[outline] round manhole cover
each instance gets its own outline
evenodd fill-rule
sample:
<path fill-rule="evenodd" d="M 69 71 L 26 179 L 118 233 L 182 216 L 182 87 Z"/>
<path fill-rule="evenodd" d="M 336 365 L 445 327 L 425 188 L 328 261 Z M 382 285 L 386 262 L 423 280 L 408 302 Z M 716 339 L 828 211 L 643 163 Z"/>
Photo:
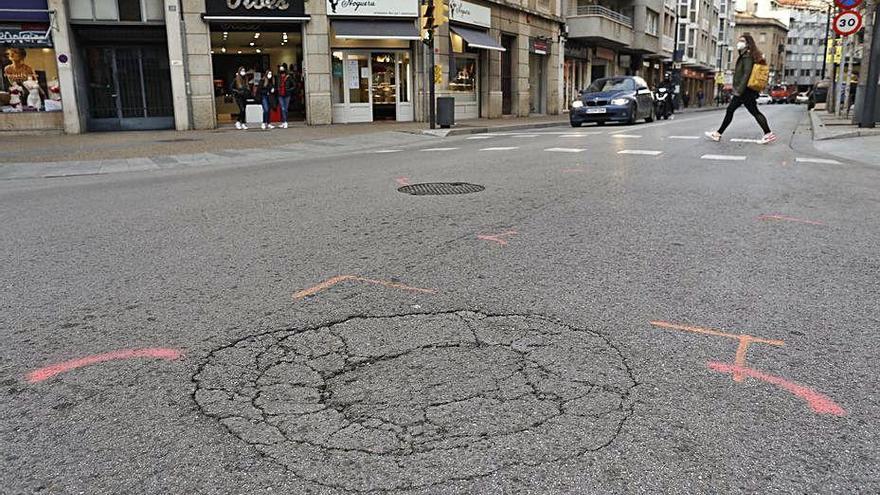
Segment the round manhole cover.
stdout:
<path fill-rule="evenodd" d="M 400 192 L 415 195 L 449 195 L 474 193 L 483 191 L 485 187 L 480 185 L 460 182 L 449 182 L 445 183 L 424 183 L 401 186 L 398 190 Z"/>
<path fill-rule="evenodd" d="M 212 352 L 195 376 L 195 398 L 202 412 L 219 420 L 230 432 L 301 477 L 321 485 L 356 491 L 408 489 L 487 476 L 508 465 L 532 465 L 572 458 L 610 445 L 631 410 L 630 390 L 636 385 L 620 353 L 598 333 L 577 329 L 537 315 L 490 316 L 468 312 L 381 317 L 357 317 L 318 328 L 280 331 L 247 338 Z"/>

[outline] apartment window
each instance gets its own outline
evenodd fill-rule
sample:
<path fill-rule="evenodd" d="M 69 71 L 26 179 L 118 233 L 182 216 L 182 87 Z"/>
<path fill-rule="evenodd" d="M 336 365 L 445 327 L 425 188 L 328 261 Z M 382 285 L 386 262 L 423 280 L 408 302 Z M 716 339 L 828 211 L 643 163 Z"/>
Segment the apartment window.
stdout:
<path fill-rule="evenodd" d="M 814 43 L 814 39 L 812 38 L 805 38 L 804 41 L 804 45 L 812 46 Z"/>
<path fill-rule="evenodd" d="M 82 20 L 107 20 L 135 22 L 152 21 L 164 21 L 164 6 L 162 0 L 69 0 L 70 13 L 71 19 Z"/>
<path fill-rule="evenodd" d="M 808 77 L 811 75 L 811 71 L 807 69 L 806 70 L 802 69 L 800 72 L 800 76 L 804 77 Z"/>
<path fill-rule="evenodd" d="M 802 54 L 801 57 L 801 61 L 809 61 L 811 60 L 813 56 L 810 54 Z"/>
<path fill-rule="evenodd" d="M 792 45 L 797 44 L 797 38 L 795 37 L 789 37 L 786 42 L 787 44 Z"/>
<path fill-rule="evenodd" d="M 767 33 L 763 32 L 759 34 L 759 38 L 758 42 L 761 43 L 766 43 L 766 34 Z"/>
<path fill-rule="evenodd" d="M 646 33 L 655 36 L 659 36 L 659 14 L 647 8 L 646 29 Z"/>

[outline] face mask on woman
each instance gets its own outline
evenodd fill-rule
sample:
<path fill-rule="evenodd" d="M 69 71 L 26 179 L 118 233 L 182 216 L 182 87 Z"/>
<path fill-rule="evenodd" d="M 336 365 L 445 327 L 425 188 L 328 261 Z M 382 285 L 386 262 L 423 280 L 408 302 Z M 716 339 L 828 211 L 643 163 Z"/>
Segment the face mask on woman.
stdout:
<path fill-rule="evenodd" d="M 246 75 L 246 71 L 244 70 L 240 70 L 239 75 L 243 77 L 244 76 Z"/>
<path fill-rule="evenodd" d="M 744 50 L 746 47 L 746 43 L 743 41 L 738 41 L 736 45 L 737 50 Z"/>
<path fill-rule="evenodd" d="M 268 79 L 271 79 L 272 78 L 272 74 L 270 73 L 268 73 L 267 76 Z"/>

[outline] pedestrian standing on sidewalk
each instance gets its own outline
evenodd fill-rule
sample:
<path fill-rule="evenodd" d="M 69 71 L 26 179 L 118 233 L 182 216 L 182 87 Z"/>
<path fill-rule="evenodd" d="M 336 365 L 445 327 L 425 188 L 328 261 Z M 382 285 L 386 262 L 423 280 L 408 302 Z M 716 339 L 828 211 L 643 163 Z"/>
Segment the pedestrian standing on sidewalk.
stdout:
<path fill-rule="evenodd" d="M 277 90 L 276 83 L 273 77 L 272 71 L 268 69 L 266 73 L 259 84 L 259 92 L 261 99 L 263 114 L 263 122 L 261 126 L 262 130 L 270 129 L 274 129 L 275 126 L 270 123 L 270 118 L 271 110 L 275 108 L 277 95 Z"/>
<path fill-rule="evenodd" d="M 278 104 L 280 105 L 281 117 L 282 122 L 280 127 L 286 129 L 288 128 L 288 112 L 290 100 L 295 91 L 294 77 L 288 73 L 288 68 L 286 64 L 282 64 L 279 68 L 278 93 Z"/>
<path fill-rule="evenodd" d="M 248 81 L 246 69 L 243 67 L 239 67 L 233 80 L 233 85 L 232 90 L 234 99 L 238 107 L 239 111 L 235 126 L 238 129 L 247 130 L 246 121 L 246 109 L 247 99 L 252 93 L 250 82 Z"/>
<path fill-rule="evenodd" d="M 698 103 L 698 107 L 702 108 L 704 103 L 705 97 L 704 90 L 700 89 L 697 94 Z"/>
<path fill-rule="evenodd" d="M 736 46 L 739 53 L 734 72 L 733 81 L 733 97 L 728 106 L 722 123 L 717 131 L 705 133 L 708 138 L 714 141 L 720 141 L 722 135 L 732 121 L 734 112 L 741 106 L 745 106 L 760 126 L 764 133 L 761 144 L 771 143 L 776 140 L 776 136 L 771 131 L 766 118 L 758 109 L 757 102 L 758 92 L 748 87 L 748 83 L 754 64 L 766 64 L 766 60 L 758 49 L 753 38 L 750 34 L 746 33 L 739 37 Z"/>

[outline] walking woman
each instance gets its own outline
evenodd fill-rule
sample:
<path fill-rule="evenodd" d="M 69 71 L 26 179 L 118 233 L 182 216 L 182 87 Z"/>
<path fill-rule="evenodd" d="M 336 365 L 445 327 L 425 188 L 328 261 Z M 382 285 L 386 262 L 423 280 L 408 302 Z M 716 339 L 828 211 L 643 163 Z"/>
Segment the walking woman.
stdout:
<path fill-rule="evenodd" d="M 259 91 L 261 98 L 263 114 L 263 122 L 261 126 L 262 130 L 269 129 L 274 129 L 275 126 L 270 123 L 270 112 L 276 105 L 276 85 L 271 70 L 267 70 L 259 85 Z"/>
<path fill-rule="evenodd" d="M 233 95 L 239 110 L 238 116 L 235 125 L 237 129 L 247 130 L 246 121 L 246 105 L 247 99 L 251 94 L 251 86 L 248 80 L 246 71 L 244 67 L 239 67 L 233 81 Z"/>
<path fill-rule="evenodd" d="M 758 49 L 753 38 L 750 34 L 746 33 L 739 37 L 736 46 L 739 53 L 739 57 L 736 63 L 733 79 L 733 97 L 728 106 L 722 123 L 717 131 L 705 133 L 708 138 L 714 141 L 720 141 L 722 135 L 730 124 L 734 113 L 740 106 L 744 106 L 755 119 L 765 134 L 759 143 L 764 144 L 775 142 L 776 137 L 771 131 L 766 118 L 758 109 L 757 102 L 758 92 L 748 87 L 748 83 L 754 63 L 766 64 L 766 60 Z"/>

